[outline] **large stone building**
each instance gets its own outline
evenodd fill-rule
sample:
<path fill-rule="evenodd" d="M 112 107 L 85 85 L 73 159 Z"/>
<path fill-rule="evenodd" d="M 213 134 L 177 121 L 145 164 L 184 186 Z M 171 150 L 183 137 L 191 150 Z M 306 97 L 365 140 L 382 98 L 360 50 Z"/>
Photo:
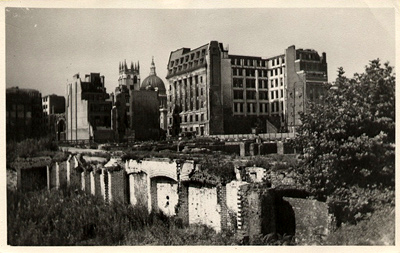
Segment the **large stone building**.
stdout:
<path fill-rule="evenodd" d="M 39 91 L 31 89 L 20 89 L 17 87 L 14 87 L 6 89 L 6 140 L 8 141 L 12 140 L 17 141 L 21 141 L 28 138 L 36 138 L 44 136 L 44 131 L 42 104 L 41 94 Z"/>
<path fill-rule="evenodd" d="M 299 124 L 299 112 L 304 111 L 307 100 L 320 100 L 319 96 L 324 92 L 327 79 L 327 66 L 325 52 L 321 56 L 314 50 L 295 49 L 294 45 L 285 50 L 284 54 L 269 58 L 234 55 L 229 55 L 228 50 L 223 47 L 222 43 L 213 41 L 196 49 L 184 48 L 171 52 L 168 64 L 168 72 L 167 76 L 168 84 L 167 94 L 168 108 L 168 135 L 173 136 L 183 132 L 194 132 L 198 135 L 249 133 L 255 128 L 263 132 L 293 131 L 294 127 Z"/>
<path fill-rule="evenodd" d="M 126 62 L 120 63 L 120 69 L 119 85 L 115 90 L 113 97 L 114 102 L 113 111 L 113 129 L 116 135 L 116 140 L 121 141 L 127 138 L 133 138 L 137 140 L 159 139 L 162 134 L 161 129 L 166 129 L 166 91 L 164 83 L 156 74 L 156 70 L 154 60 L 152 60 L 149 76 L 145 78 L 140 85 L 140 73 L 139 64 L 135 64 L 131 63 L 131 68 L 127 67 Z"/>
<path fill-rule="evenodd" d="M 66 128 L 65 121 L 65 97 L 53 94 L 42 97 L 42 101 L 43 113 L 45 128 L 45 132 L 53 137 L 57 140 L 65 140 L 65 126 Z"/>
<path fill-rule="evenodd" d="M 111 113 L 112 101 L 111 101 L 104 85 L 104 76 L 102 76 L 98 73 L 91 73 L 90 75 L 86 75 L 83 81 L 77 73 L 73 78 L 73 81 L 67 85 L 66 118 L 67 122 L 66 131 L 66 139 L 69 141 L 86 141 L 93 140 L 97 142 L 101 142 L 113 140 L 114 136 L 111 127 Z"/>

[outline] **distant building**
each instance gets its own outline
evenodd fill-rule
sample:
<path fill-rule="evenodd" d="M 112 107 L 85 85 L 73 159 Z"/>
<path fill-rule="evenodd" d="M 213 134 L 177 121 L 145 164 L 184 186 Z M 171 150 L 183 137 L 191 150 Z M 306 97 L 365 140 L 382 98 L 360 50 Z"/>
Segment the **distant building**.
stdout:
<path fill-rule="evenodd" d="M 295 49 L 294 45 L 285 50 L 284 54 L 268 58 L 250 56 L 230 55 L 222 43 L 213 41 L 196 49 L 184 48 L 171 52 L 168 64 L 168 72 L 167 76 L 168 84 L 167 94 L 168 112 L 168 135 L 173 136 L 183 132 L 194 132 L 199 135 L 250 133 L 255 130 L 263 132 L 293 131 L 294 127 L 299 124 L 299 112 L 304 111 L 307 101 L 318 100 L 325 90 L 324 84 L 327 80 L 327 65 L 325 52 L 321 56 L 314 50 Z"/>
<path fill-rule="evenodd" d="M 46 133 L 54 137 L 58 140 L 65 140 L 65 97 L 53 94 L 42 97 L 42 103 L 44 120 L 45 128 Z M 56 125 L 60 123 L 62 125 Z"/>
<path fill-rule="evenodd" d="M 6 140 L 8 141 L 12 140 L 17 141 L 21 141 L 28 138 L 37 138 L 45 135 L 44 129 L 43 117 L 41 93 L 39 91 L 31 89 L 20 89 L 16 87 L 6 89 Z"/>
<path fill-rule="evenodd" d="M 166 129 L 166 92 L 164 83 L 156 74 L 156 70 L 154 60 L 152 60 L 149 76 L 145 78 L 140 85 L 140 71 L 139 64 L 135 64 L 131 63 L 131 68 L 127 67 L 126 62 L 120 64 L 120 69 L 119 85 L 115 90 L 113 97 L 113 110 L 112 116 L 113 128 L 117 141 L 121 141 L 128 138 L 133 138 L 137 140 L 147 140 L 149 139 L 158 140 L 161 134 L 160 129 Z"/>
<path fill-rule="evenodd" d="M 102 76 L 98 73 L 91 73 L 90 75 L 86 75 L 83 81 L 78 74 L 75 75 L 72 82 L 67 85 L 66 118 L 67 124 L 66 139 L 69 141 L 85 141 L 92 140 L 99 142 L 110 141 L 114 139 L 114 134 L 111 128 L 111 117 L 112 101 L 111 101 L 104 85 L 104 76 Z"/>

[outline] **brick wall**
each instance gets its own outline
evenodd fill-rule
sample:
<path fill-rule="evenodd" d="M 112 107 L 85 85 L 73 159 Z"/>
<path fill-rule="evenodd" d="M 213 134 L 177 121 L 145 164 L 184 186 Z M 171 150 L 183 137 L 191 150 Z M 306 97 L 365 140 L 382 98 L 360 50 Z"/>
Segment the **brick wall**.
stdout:
<path fill-rule="evenodd" d="M 143 172 L 139 172 L 141 173 L 135 173 L 129 174 L 129 188 L 130 204 L 135 205 L 139 205 L 143 206 L 148 207 L 148 191 L 147 178 L 147 174 Z"/>
<path fill-rule="evenodd" d="M 63 188 L 67 186 L 67 164 L 65 160 L 64 162 L 60 162 L 58 163 L 59 165 L 59 169 L 60 187 L 62 187 Z"/>
<path fill-rule="evenodd" d="M 88 171 L 84 171 L 85 183 L 85 192 L 87 193 L 91 193 L 91 185 L 90 172 Z"/>
<path fill-rule="evenodd" d="M 70 183 L 71 187 L 73 187 L 77 189 L 81 189 L 81 173 L 75 168 L 71 167 L 70 172 Z"/>
<path fill-rule="evenodd" d="M 239 201 L 238 226 L 241 230 L 241 235 L 248 238 L 250 243 L 260 234 L 267 234 L 276 232 L 276 212 L 274 203 L 275 199 L 275 195 L 274 190 L 268 188 L 263 184 L 247 184 L 240 186 L 239 195 L 240 193 Z"/>
<path fill-rule="evenodd" d="M 127 193 L 126 184 L 126 178 L 127 176 L 125 171 L 123 170 L 119 170 L 121 171 L 114 171 L 110 173 L 111 177 L 111 190 L 112 200 L 114 201 L 118 201 L 124 203 L 128 202 L 127 201 L 127 196 L 126 191 Z"/>
<path fill-rule="evenodd" d="M 57 171 L 56 167 L 57 167 L 56 163 L 53 163 L 50 167 L 49 165 L 50 177 L 50 188 L 56 188 L 57 175 Z"/>
<path fill-rule="evenodd" d="M 182 182 L 180 186 L 180 188 L 178 192 L 178 197 L 177 216 L 183 221 L 181 222 L 185 225 L 188 225 L 189 223 L 189 206 L 188 193 L 189 183 L 187 182 Z"/>
<path fill-rule="evenodd" d="M 211 227 L 218 232 L 222 231 L 221 230 L 221 207 L 218 203 L 217 198 L 217 188 L 215 187 L 206 186 L 195 183 L 191 183 L 188 190 L 188 196 L 189 224 L 201 224 L 206 225 Z"/>
<path fill-rule="evenodd" d="M 102 197 L 101 188 L 101 183 L 100 181 L 102 177 L 100 176 L 101 174 L 97 172 L 94 172 L 95 184 L 95 196 Z"/>

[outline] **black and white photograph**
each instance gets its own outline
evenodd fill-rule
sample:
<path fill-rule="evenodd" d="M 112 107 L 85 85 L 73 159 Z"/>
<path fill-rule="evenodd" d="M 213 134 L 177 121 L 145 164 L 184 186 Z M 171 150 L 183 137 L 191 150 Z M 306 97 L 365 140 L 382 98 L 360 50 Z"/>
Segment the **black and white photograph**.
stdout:
<path fill-rule="evenodd" d="M 218 250 L 241 250 L 256 245 L 258 250 L 279 250 L 293 246 L 325 246 L 318 250 L 333 249 L 327 246 L 389 246 L 378 249 L 382 252 L 396 252 L 395 141 L 396 31 L 400 8 L 398 1 L 313 1 L 257 3 L 253 1 L 212 2 L 202 1 L 171 1 L 156 0 L 143 3 L 92 1 L 52 3 L 48 1 L 5 1 L 1 3 L 4 21 L 3 76 L 5 93 L 1 99 L 3 181 L 1 185 L 1 252 L 13 252 L 25 246 L 230 246 Z"/>

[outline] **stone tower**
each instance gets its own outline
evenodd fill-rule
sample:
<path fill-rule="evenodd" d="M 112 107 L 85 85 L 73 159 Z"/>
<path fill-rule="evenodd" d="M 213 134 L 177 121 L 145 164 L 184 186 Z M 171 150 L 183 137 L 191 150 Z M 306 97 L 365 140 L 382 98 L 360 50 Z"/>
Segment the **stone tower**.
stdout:
<path fill-rule="evenodd" d="M 131 62 L 130 67 L 129 69 L 126 62 L 126 60 L 123 60 L 125 61 L 119 63 L 119 77 L 118 81 L 120 87 L 124 85 L 130 90 L 139 90 L 140 86 L 140 69 L 139 62 L 135 63 Z"/>

